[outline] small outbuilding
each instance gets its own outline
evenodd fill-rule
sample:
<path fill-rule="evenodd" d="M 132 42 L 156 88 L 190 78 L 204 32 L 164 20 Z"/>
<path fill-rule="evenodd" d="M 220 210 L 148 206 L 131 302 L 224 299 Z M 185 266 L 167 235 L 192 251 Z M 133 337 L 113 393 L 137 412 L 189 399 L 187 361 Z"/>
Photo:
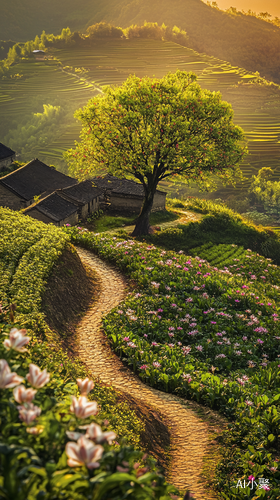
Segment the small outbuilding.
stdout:
<path fill-rule="evenodd" d="M 45 52 L 45 51 L 37 49 L 38 50 L 33 50 L 32 52 L 36 60 L 44 60 Z"/>
<path fill-rule="evenodd" d="M 15 153 L 13 150 L 1 143 L 0 144 L 0 172 L 8 169 L 15 159 Z"/>
<path fill-rule="evenodd" d="M 62 226 L 66 224 L 74 225 L 78 223 L 78 206 L 62 197 L 58 192 L 54 192 L 49 195 L 38 202 L 25 209 L 23 213 L 35 219 L 45 223 L 52 223 L 57 226 Z"/>
<path fill-rule="evenodd" d="M 97 187 L 102 191 L 103 196 L 101 201 L 106 202 L 104 201 L 110 202 L 110 209 L 115 210 L 131 212 L 140 212 L 144 198 L 144 188 L 141 184 L 132 180 L 120 179 L 109 174 L 105 175 L 107 176 L 93 178 L 92 180 Z M 152 211 L 165 210 L 166 198 L 167 193 L 156 189 Z"/>
<path fill-rule="evenodd" d="M 64 188 L 58 191 L 59 195 L 63 197 L 71 202 L 76 203 L 78 207 L 78 212 L 79 218 L 84 219 L 94 212 L 99 209 L 99 200 L 102 193 L 101 189 L 92 185 L 92 181 L 86 180 L 75 185 Z"/>
<path fill-rule="evenodd" d="M 131 212 L 140 212 L 144 199 L 144 190 L 142 185 L 135 183 L 128 183 L 128 181 L 121 186 L 113 190 L 112 190 L 110 198 L 111 204 L 111 209 L 122 210 L 127 210 Z M 162 191 L 156 190 L 153 201 L 152 212 L 158 211 L 165 210 L 166 195 L 167 193 Z"/>
<path fill-rule="evenodd" d="M 101 202 L 102 201 L 110 200 L 109 199 L 113 189 L 115 189 L 119 187 L 124 179 L 120 179 L 110 174 L 108 174 L 103 177 L 96 177 L 91 179 L 92 182 L 94 186 L 98 187 L 102 192 Z"/>
<path fill-rule="evenodd" d="M 35 159 L 25 165 L 1 178 L 0 179 L 0 206 L 6 207 L 16 211 L 27 207 L 34 203 L 34 196 L 38 196 L 45 197 L 56 190 L 75 185 L 78 181 L 58 171 L 54 167 L 50 167 L 37 159 Z"/>

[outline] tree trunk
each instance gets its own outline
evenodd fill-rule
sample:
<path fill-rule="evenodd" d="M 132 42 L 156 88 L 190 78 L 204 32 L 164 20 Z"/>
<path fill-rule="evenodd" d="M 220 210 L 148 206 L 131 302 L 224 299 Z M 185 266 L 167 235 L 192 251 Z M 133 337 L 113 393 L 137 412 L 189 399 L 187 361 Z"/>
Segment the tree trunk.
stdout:
<path fill-rule="evenodd" d="M 154 195 L 153 191 L 146 196 L 139 216 L 136 222 L 136 223 L 132 236 L 146 235 L 150 233 L 151 229 L 149 221 L 150 215 L 152 209 L 153 203 Z"/>

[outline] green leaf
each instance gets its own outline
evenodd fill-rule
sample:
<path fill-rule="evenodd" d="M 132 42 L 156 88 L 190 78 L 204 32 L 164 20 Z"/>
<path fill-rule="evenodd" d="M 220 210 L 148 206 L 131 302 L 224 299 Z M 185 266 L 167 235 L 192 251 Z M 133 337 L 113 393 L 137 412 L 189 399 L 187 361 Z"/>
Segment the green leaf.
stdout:
<path fill-rule="evenodd" d="M 46 468 L 31 467 L 29 469 L 30 472 L 36 473 L 35 474 L 45 478 L 47 477 L 47 471 L 44 469 Z"/>
<path fill-rule="evenodd" d="M 133 476 L 127 473 L 124 473 L 118 472 L 109 476 L 101 483 L 99 488 L 98 488 L 95 493 L 94 491 L 93 500 L 101 500 L 103 495 L 111 490 L 121 483 L 126 483 L 130 484 L 130 482 L 138 483 L 138 480 Z"/>
<path fill-rule="evenodd" d="M 72 483 L 78 479 L 80 480 L 84 478 L 83 477 L 80 473 L 75 473 L 69 474 L 69 472 L 68 470 L 68 474 L 59 477 L 57 476 L 52 478 L 52 485 L 53 483 L 56 487 L 63 488 L 67 486 Z"/>
<path fill-rule="evenodd" d="M 271 433 L 268 437 L 268 441 L 271 442 L 273 442 L 275 440 L 275 436 L 272 434 Z"/>

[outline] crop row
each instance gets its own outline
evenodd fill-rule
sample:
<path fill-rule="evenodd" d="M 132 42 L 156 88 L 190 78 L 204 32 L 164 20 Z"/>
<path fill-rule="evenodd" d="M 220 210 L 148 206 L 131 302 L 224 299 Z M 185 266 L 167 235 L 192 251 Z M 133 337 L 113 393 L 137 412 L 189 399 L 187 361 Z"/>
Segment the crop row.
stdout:
<path fill-rule="evenodd" d="M 41 298 L 44 290 L 45 280 L 49 274 L 54 263 L 62 252 L 69 240 L 67 236 L 53 226 L 47 226 L 35 220 L 8 209 L 0 208 L 0 259 L 4 274 L 4 279 L 1 278 L 1 297 L 7 301 L 17 303 L 18 319 L 22 325 L 35 328 L 40 324 L 40 328 L 44 328 L 43 316 L 40 310 Z"/>

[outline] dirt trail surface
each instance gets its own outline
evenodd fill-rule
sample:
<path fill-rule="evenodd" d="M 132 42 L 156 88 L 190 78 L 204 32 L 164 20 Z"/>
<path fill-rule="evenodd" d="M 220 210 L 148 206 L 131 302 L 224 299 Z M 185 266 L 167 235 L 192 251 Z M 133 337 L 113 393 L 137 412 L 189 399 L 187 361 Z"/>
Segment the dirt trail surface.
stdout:
<path fill-rule="evenodd" d="M 203 457 L 209 453 L 209 430 L 206 423 L 198 417 L 196 413 L 187 407 L 183 400 L 173 395 L 156 390 L 144 384 L 133 372 L 128 369 L 112 351 L 102 328 L 102 316 L 106 315 L 122 301 L 126 298 L 129 290 L 128 282 L 116 268 L 103 261 L 91 252 L 77 247 L 77 252 L 85 266 L 90 266 L 95 272 L 99 280 L 98 285 L 99 294 L 97 299 L 89 309 L 77 327 L 75 335 L 68 344 L 74 354 L 86 364 L 93 377 L 102 381 L 144 403 L 167 419 L 171 428 L 171 448 L 169 452 L 171 460 L 169 469 L 166 475 L 167 481 L 182 490 L 190 489 L 197 500 L 211 500 L 217 498 L 202 482 Z"/>
<path fill-rule="evenodd" d="M 190 222 L 195 222 L 200 220 L 203 216 L 202 214 L 190 211 L 184 211 L 177 209 L 172 209 L 173 212 L 177 213 L 177 215 L 181 215 L 179 219 L 167 222 L 163 222 L 155 225 L 161 227 L 161 229 L 166 229 L 169 227 L 177 227 L 177 225 L 182 224 L 186 224 Z M 134 230 L 135 224 L 134 225 L 124 226 L 121 229 L 127 232 L 130 233 Z M 116 229 L 106 231 L 106 232 L 111 233 L 115 233 L 118 228 L 114 228 Z"/>

